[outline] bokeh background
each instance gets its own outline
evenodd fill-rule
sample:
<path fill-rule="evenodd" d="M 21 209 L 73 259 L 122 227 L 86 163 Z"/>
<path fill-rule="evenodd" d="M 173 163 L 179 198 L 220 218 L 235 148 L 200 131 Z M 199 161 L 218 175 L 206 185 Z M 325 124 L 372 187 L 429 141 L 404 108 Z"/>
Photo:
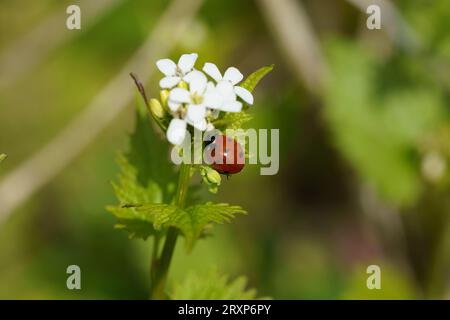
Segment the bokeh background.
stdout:
<path fill-rule="evenodd" d="M 280 128 L 280 172 L 274 176 L 260 176 L 258 167 L 247 166 L 243 173 L 226 180 L 217 196 L 201 195 L 205 198 L 242 205 L 251 214 L 214 229 L 214 236 L 200 241 L 189 255 L 179 242 L 171 268 L 171 283 L 179 283 L 191 272 L 202 274 L 214 267 L 233 278 L 244 274 L 261 295 L 281 299 L 379 299 L 450 298 L 449 160 L 450 152 L 449 92 L 450 84 L 450 2 L 446 0 L 383 1 L 345 0 L 103 0 L 99 1 L 23 0 L 0 0 L 0 151 L 9 154 L 0 167 L 0 299 L 66 299 L 127 299 L 148 297 L 151 243 L 128 239 L 126 232 L 113 230 L 115 218 L 104 210 L 106 205 L 116 203 L 110 183 L 119 171 L 115 159 L 118 151 L 126 150 L 134 122 L 134 99 L 121 100 L 136 93 L 132 82 L 121 69 L 153 32 L 151 45 L 140 60 L 145 70 L 127 70 L 148 76 L 147 89 L 156 95 L 159 76 L 154 64 L 157 58 L 177 58 L 183 52 L 199 52 L 199 64 L 214 60 L 222 70 L 233 64 L 247 75 L 263 65 L 275 64 L 275 70 L 256 88 L 251 127 Z M 102 102 L 108 106 L 70 127 L 73 120 L 86 109 L 112 78 L 123 84 Z M 382 30 L 367 30 L 365 9 L 373 2 L 382 5 Z M 69 291 L 66 287 L 66 268 L 75 263 L 82 269 L 82 291 Z M 67 5 L 80 4 L 82 29 L 69 31 L 65 26 Z M 366 289 L 367 265 L 380 265 L 382 273 L 382 290 Z M 55 149 L 44 150 L 48 143 L 71 128 L 89 143 L 78 149 L 76 135 L 64 134 Z M 88 134 L 98 124 L 99 134 Z"/>

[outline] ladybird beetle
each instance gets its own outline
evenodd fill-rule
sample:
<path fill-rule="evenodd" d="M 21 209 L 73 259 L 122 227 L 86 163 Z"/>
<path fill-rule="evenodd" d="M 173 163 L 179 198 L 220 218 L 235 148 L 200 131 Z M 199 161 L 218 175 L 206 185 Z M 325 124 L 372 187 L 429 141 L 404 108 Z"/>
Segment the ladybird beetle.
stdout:
<path fill-rule="evenodd" d="M 245 159 L 245 155 L 242 147 L 236 140 L 231 138 L 224 135 L 220 135 L 211 137 L 211 141 L 208 143 L 206 148 L 210 148 L 209 153 L 211 157 L 208 162 L 211 163 L 211 167 L 221 174 L 229 175 L 239 173 L 244 167 Z"/>

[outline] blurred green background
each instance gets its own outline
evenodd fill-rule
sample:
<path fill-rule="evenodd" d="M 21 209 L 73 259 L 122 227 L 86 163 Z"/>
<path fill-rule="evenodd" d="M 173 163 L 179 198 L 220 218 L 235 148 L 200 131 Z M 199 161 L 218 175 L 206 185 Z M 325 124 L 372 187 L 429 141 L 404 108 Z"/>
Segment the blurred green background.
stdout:
<path fill-rule="evenodd" d="M 199 52 L 199 66 L 206 61 L 215 61 L 222 70 L 231 65 L 236 66 L 246 75 L 264 65 L 275 63 L 275 71 L 264 79 L 255 92 L 254 118 L 249 127 L 280 129 L 280 172 L 274 176 L 260 176 L 258 167 L 248 165 L 243 173 L 225 180 L 217 196 L 202 195 L 216 201 L 242 205 L 250 214 L 235 220 L 233 224 L 216 227 L 212 237 L 200 241 L 189 255 L 179 242 L 170 271 L 172 283 L 180 283 L 190 272 L 203 273 L 215 267 L 232 278 L 244 274 L 261 295 L 281 299 L 374 299 L 450 298 L 450 241 L 449 200 L 450 174 L 447 167 L 450 156 L 449 88 L 450 82 L 450 2 L 446 0 L 399 0 L 382 10 L 382 30 L 367 30 L 366 25 L 367 14 L 354 4 L 367 7 L 367 1 L 323 0 L 204 0 L 180 40 L 165 56 L 177 59 L 182 52 Z M 129 241 L 125 232 L 112 229 L 116 219 L 105 211 L 105 205 L 116 203 L 110 183 L 119 171 L 115 160 L 118 150 L 127 150 L 127 133 L 133 131 L 134 103 L 130 104 L 65 168 L 12 212 L 3 212 L 0 193 L 0 214 L 6 218 L 0 220 L 0 298 L 7 299 L 111 299 L 148 298 L 151 243 L 140 240 Z M 0 166 L 0 181 L 61 132 L 120 69 L 145 40 L 170 5 L 170 0 L 106 0 L 103 11 L 89 17 L 89 1 L 31 0 L 0 0 L 0 57 L 19 41 L 57 14 L 64 41 L 52 46 L 55 33 L 34 34 L 38 45 L 29 53 L 26 45 L 19 47 L 17 65 L 1 71 L 5 84 L 0 89 L 0 152 L 9 156 Z M 65 30 L 66 6 L 79 3 L 82 13 L 82 30 Z M 82 272 L 82 291 L 66 289 L 66 267 L 72 264 L 80 265 Z M 382 290 L 368 290 L 366 286 L 366 267 L 373 264 L 380 265 L 382 274 Z M 147 86 L 152 94 L 156 93 L 160 73 L 154 72 Z M 135 92 L 131 79 L 122 92 Z M 25 50 L 25 59 L 40 59 L 29 66 L 21 57 Z M 27 69 L 12 79 L 12 74 L 24 65 Z M 148 61 L 147 68 L 155 69 L 154 61 Z M 7 192 L 19 192 L 12 187 Z"/>

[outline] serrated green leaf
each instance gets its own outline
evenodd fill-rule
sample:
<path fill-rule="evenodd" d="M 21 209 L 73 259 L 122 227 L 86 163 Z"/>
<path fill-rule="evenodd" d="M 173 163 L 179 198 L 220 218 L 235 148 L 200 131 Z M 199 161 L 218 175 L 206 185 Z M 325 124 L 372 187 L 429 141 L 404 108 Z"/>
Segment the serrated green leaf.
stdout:
<path fill-rule="evenodd" d="M 255 89 L 256 85 L 262 80 L 262 78 L 272 71 L 274 67 L 274 65 L 269 65 L 271 66 L 266 66 L 259 69 L 253 73 L 249 76 L 248 76 L 246 80 L 239 85 L 251 92 Z"/>
<path fill-rule="evenodd" d="M 219 119 L 214 122 L 213 123 L 216 129 L 223 130 L 227 128 L 234 129 L 241 129 L 245 123 L 253 119 L 252 115 L 244 111 L 240 111 L 242 112 L 235 112 L 237 113 L 230 112 L 226 113 L 223 117 Z"/>
<path fill-rule="evenodd" d="M 167 221 L 167 217 L 169 217 L 178 209 L 176 206 L 165 204 L 149 204 L 143 205 L 137 204 L 127 204 L 129 205 L 113 206 L 109 206 L 108 209 L 115 212 L 114 213 L 115 216 L 120 219 L 132 219 L 144 221 L 148 222 L 155 225 L 155 229 L 160 229 L 161 225 L 162 225 Z"/>
<path fill-rule="evenodd" d="M 222 224 L 231 221 L 238 214 L 248 214 L 241 206 L 235 206 L 223 203 L 213 203 L 209 202 L 205 204 L 196 205 L 186 208 L 187 218 L 180 219 L 177 227 L 181 229 L 186 239 L 188 249 L 192 248 L 196 240 L 200 238 L 205 228 L 211 223 Z"/>
<path fill-rule="evenodd" d="M 135 129 L 130 138 L 130 151 L 125 155 L 122 154 L 118 156 L 118 163 L 121 169 L 117 182 L 112 183 L 116 196 L 119 201 L 119 205 L 115 206 L 108 206 L 107 210 L 117 217 L 119 221 L 115 228 L 127 230 L 131 238 L 141 238 L 145 239 L 156 232 L 155 227 L 158 228 L 158 221 L 143 214 L 142 211 L 137 209 L 140 205 L 159 204 L 163 202 L 169 202 L 175 189 L 170 187 L 175 179 L 175 173 L 167 157 L 168 153 L 168 144 L 157 136 L 151 125 L 146 108 L 139 96 L 137 108 Z"/>
<path fill-rule="evenodd" d="M 121 172 L 118 177 L 118 182 L 113 182 L 112 184 L 117 198 L 118 198 L 120 205 L 130 204 L 155 203 L 161 203 L 163 199 L 162 191 L 158 185 L 152 180 L 147 180 L 145 186 L 138 181 L 138 173 L 136 168 L 130 164 L 125 156 L 120 154 L 117 158 L 117 161 L 121 169 Z"/>
<path fill-rule="evenodd" d="M 162 200 L 162 192 L 158 185 L 150 179 L 145 187 L 137 181 L 137 169 L 131 165 L 123 155 L 119 155 L 117 161 L 121 169 L 117 182 L 112 183 L 116 196 L 119 201 L 119 205 L 115 206 L 107 206 L 106 209 L 118 218 L 119 222 L 115 228 L 127 230 L 131 238 L 141 238 L 145 240 L 147 237 L 155 232 L 153 224 L 140 217 L 140 212 L 134 208 L 125 206 L 130 204 L 153 203 L 160 203 Z"/>
<path fill-rule="evenodd" d="M 163 202 L 169 203 L 173 193 L 169 191 L 168 185 L 176 180 L 176 173 L 169 158 L 169 145 L 163 137 L 158 135 L 156 130 L 152 127 L 149 115 L 145 105 L 140 97 L 137 98 L 137 107 L 135 128 L 134 132 L 130 136 L 130 149 L 126 156 L 130 164 L 137 169 L 137 180 L 142 185 L 146 185 L 150 180 L 155 182 L 161 189 L 163 193 Z"/>
<path fill-rule="evenodd" d="M 114 227 L 120 230 L 126 230 L 128 233 L 130 239 L 141 239 L 146 240 L 150 236 L 155 234 L 156 232 L 152 225 L 147 222 L 134 219 L 119 219 L 117 223 Z"/>
<path fill-rule="evenodd" d="M 230 282 L 228 275 L 222 275 L 215 269 L 213 269 L 205 274 L 199 275 L 192 273 L 188 275 L 182 283 L 175 286 L 171 295 L 170 298 L 174 300 L 252 300 L 257 299 L 257 291 L 254 289 L 247 289 L 247 281 L 246 277 L 241 276 Z"/>
<path fill-rule="evenodd" d="M 237 214 L 246 214 L 247 212 L 239 206 L 233 206 L 222 203 L 218 204 L 210 203 L 206 203 L 189 207 L 183 210 L 173 205 L 163 204 L 149 204 L 139 205 L 131 204 L 119 206 L 110 206 L 107 209 L 120 219 L 130 220 L 139 220 L 151 224 L 156 231 L 163 228 L 172 227 L 179 229 L 181 233 L 186 239 L 186 244 L 188 249 L 192 248 L 196 240 L 200 238 L 211 223 L 222 224 L 226 222 L 230 222 Z"/>
<path fill-rule="evenodd" d="M 156 230 L 159 230 L 164 227 L 174 226 L 175 228 L 178 224 L 178 221 L 182 216 L 186 214 L 183 210 L 174 205 L 164 204 L 146 204 L 139 206 L 135 207 L 135 209 L 138 213 L 137 218 L 146 221 L 151 222 Z"/>

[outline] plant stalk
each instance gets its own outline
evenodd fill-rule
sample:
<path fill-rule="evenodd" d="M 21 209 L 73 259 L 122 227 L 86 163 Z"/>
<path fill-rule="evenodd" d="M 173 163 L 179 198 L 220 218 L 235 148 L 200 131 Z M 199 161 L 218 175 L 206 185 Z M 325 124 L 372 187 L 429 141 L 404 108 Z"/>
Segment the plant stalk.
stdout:
<path fill-rule="evenodd" d="M 167 232 L 165 241 L 160 258 L 157 261 L 152 267 L 152 286 L 151 299 L 166 299 L 165 289 L 168 272 L 178 236 L 178 231 L 176 228 L 170 227 Z M 190 179 L 190 165 L 186 164 L 181 164 L 178 185 L 174 200 L 174 204 L 180 208 L 184 208 Z"/>

